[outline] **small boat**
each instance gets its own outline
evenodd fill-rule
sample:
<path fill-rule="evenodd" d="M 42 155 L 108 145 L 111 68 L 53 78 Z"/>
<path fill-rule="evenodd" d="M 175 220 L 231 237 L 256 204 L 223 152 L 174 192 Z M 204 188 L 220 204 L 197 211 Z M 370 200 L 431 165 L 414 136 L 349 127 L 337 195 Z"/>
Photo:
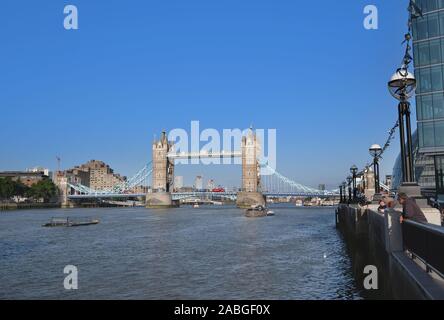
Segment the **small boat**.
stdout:
<path fill-rule="evenodd" d="M 296 207 L 303 207 L 304 206 L 302 201 L 301 200 L 297 200 L 295 204 Z"/>
<path fill-rule="evenodd" d="M 267 216 L 274 216 L 275 215 L 274 211 L 270 210 L 267 210 Z"/>
<path fill-rule="evenodd" d="M 44 227 L 75 227 L 82 226 L 95 225 L 99 223 L 99 220 L 95 219 L 93 219 L 85 221 L 79 221 L 71 220 L 68 218 L 64 219 L 60 219 L 52 218 L 50 222 L 47 223 L 42 225 Z"/>
<path fill-rule="evenodd" d="M 246 218 L 247 217 L 263 217 L 267 216 L 267 210 L 264 206 L 260 205 L 256 205 L 258 206 L 253 206 L 245 211 Z"/>
<path fill-rule="evenodd" d="M 193 205 L 193 208 L 199 208 L 200 207 L 199 204 L 197 204 L 197 203 Z"/>

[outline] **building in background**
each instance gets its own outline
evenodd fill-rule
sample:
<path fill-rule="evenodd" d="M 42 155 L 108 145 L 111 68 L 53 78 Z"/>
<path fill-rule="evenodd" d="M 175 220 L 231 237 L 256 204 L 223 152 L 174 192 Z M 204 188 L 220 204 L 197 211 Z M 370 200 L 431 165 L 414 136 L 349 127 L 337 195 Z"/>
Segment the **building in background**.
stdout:
<path fill-rule="evenodd" d="M 414 160 L 414 166 L 415 178 L 421 188 L 424 195 L 435 198 L 439 190 L 436 188 L 435 175 L 435 167 L 434 163 L 435 159 L 434 156 L 432 156 L 419 152 L 419 148 L 418 133 L 414 132 L 412 137 L 412 141 Z M 397 190 L 402 182 L 402 173 L 401 158 L 399 154 L 395 163 L 392 177 L 391 178 L 391 189 Z"/>
<path fill-rule="evenodd" d="M 202 176 L 198 176 L 195 178 L 194 189 L 197 190 L 203 190 L 203 178 Z"/>
<path fill-rule="evenodd" d="M 81 184 L 95 190 L 103 190 L 112 189 L 116 185 L 125 181 L 127 178 L 114 173 L 113 169 L 103 161 L 92 160 L 86 163 L 67 170 L 62 172 L 62 176 L 67 177 L 69 183 L 74 184 Z"/>
<path fill-rule="evenodd" d="M 216 187 L 215 183 L 213 179 L 210 179 L 207 184 L 207 190 L 211 191 L 216 188 Z"/>
<path fill-rule="evenodd" d="M 44 177 L 49 177 L 51 180 L 53 176 L 53 172 L 52 172 L 47 168 L 39 167 L 36 167 L 25 170 L 28 172 L 35 173 L 43 173 Z"/>
<path fill-rule="evenodd" d="M 182 176 L 175 176 L 174 181 L 174 188 L 176 191 L 182 189 L 184 186 L 184 177 Z"/>
<path fill-rule="evenodd" d="M 392 188 L 392 175 L 386 175 L 385 178 L 384 184 L 391 190 Z"/>
<path fill-rule="evenodd" d="M 0 172 L 0 178 L 9 178 L 14 181 L 19 181 L 28 187 L 30 187 L 35 184 L 43 180 L 47 179 L 51 179 L 52 174 L 48 169 L 37 167 L 38 168 L 28 169 L 25 171 L 6 171 Z"/>
<path fill-rule="evenodd" d="M 444 183 L 442 173 L 444 169 L 444 0 L 416 0 L 415 2 L 422 11 L 422 17 L 418 16 L 413 19 L 413 42 L 415 75 L 418 83 L 416 95 L 418 134 L 418 150 L 415 168 L 422 167 L 421 171 L 415 174 L 421 178 L 419 182 L 422 187 L 429 189 L 433 186 L 436 195 L 444 201 Z"/>

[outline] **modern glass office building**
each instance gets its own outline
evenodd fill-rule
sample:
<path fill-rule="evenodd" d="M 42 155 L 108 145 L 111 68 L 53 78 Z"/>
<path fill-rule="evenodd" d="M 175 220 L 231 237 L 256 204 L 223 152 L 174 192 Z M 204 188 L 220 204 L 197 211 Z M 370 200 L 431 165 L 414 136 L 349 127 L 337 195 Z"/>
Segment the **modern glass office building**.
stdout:
<path fill-rule="evenodd" d="M 444 184 L 443 180 L 444 160 L 444 0 L 415 0 L 416 5 L 421 9 L 423 16 L 414 18 L 412 27 L 413 35 L 413 43 L 415 74 L 418 82 L 416 96 L 419 154 L 426 157 L 432 157 L 433 159 L 435 174 L 435 182 L 437 193 L 444 201 Z"/>
<path fill-rule="evenodd" d="M 434 197 L 436 192 L 435 187 L 435 170 L 434 157 L 419 152 L 419 147 L 417 130 L 412 135 L 412 143 L 414 158 L 414 163 L 415 179 L 419 184 L 424 193 L 430 196 Z M 398 189 L 402 182 L 402 177 L 401 156 L 398 154 L 393 171 L 392 178 L 392 189 Z"/>

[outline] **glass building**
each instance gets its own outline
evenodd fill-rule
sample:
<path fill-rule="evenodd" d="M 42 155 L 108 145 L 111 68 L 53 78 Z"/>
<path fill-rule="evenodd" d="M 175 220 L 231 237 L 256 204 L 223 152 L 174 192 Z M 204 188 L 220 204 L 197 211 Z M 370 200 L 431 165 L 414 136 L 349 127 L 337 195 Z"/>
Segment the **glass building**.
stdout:
<path fill-rule="evenodd" d="M 416 130 L 412 136 L 412 143 L 414 158 L 414 163 L 415 179 L 419 184 L 424 193 L 429 196 L 434 197 L 436 192 L 435 187 L 436 182 L 435 171 L 434 157 L 423 153 L 419 153 L 418 135 Z M 401 156 L 398 154 L 393 171 L 392 178 L 392 189 L 398 189 L 402 182 L 402 175 Z"/>
<path fill-rule="evenodd" d="M 421 9 L 423 16 L 414 18 L 412 27 L 415 74 L 418 84 L 416 95 L 417 118 L 418 130 L 418 150 L 417 157 L 428 157 L 433 160 L 433 169 L 431 172 L 430 165 L 428 170 L 430 173 L 434 171 L 435 189 L 437 195 L 444 200 L 444 184 L 443 180 L 444 160 L 444 0 L 415 0 L 416 5 Z"/>

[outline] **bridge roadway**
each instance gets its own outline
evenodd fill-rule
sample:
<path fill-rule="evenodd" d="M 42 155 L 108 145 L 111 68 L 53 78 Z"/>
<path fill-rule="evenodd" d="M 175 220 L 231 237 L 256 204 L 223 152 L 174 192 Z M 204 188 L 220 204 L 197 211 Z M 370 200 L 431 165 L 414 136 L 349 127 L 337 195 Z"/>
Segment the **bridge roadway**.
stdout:
<path fill-rule="evenodd" d="M 200 192 L 186 192 L 172 193 L 173 199 L 177 200 L 182 199 L 193 197 L 214 197 L 212 196 L 227 198 L 233 198 L 237 196 L 237 192 L 207 192 L 204 191 Z M 71 195 L 67 197 L 72 200 L 81 199 L 98 199 L 121 198 L 134 198 L 145 197 L 147 194 L 134 193 L 136 194 L 102 194 L 99 193 L 95 194 Z M 270 192 L 263 192 L 264 196 L 272 198 L 295 197 L 317 197 L 321 198 L 338 197 L 338 194 L 324 193 L 326 194 L 312 194 L 297 192 L 280 193 Z"/>
<path fill-rule="evenodd" d="M 235 152 L 227 151 L 216 152 L 206 151 L 200 151 L 202 152 L 188 153 L 183 152 L 179 153 L 172 152 L 167 154 L 168 159 L 191 159 L 216 158 L 231 158 L 242 157 L 242 152 L 234 151 Z"/>

